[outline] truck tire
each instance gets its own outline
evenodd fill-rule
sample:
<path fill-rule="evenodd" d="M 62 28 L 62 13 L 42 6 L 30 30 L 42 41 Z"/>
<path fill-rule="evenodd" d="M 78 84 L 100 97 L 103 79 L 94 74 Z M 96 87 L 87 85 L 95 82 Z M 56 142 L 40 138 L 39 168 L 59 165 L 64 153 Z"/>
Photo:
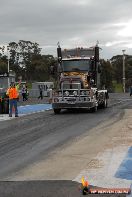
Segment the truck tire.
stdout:
<path fill-rule="evenodd" d="M 62 109 L 54 109 L 54 112 L 55 114 L 59 114 L 61 110 Z"/>
<path fill-rule="evenodd" d="M 96 112 L 97 110 L 97 106 L 95 106 L 91 108 L 90 111 L 91 112 Z"/>
<path fill-rule="evenodd" d="M 102 106 L 103 108 L 107 108 L 108 104 L 106 97 L 105 99 Z"/>

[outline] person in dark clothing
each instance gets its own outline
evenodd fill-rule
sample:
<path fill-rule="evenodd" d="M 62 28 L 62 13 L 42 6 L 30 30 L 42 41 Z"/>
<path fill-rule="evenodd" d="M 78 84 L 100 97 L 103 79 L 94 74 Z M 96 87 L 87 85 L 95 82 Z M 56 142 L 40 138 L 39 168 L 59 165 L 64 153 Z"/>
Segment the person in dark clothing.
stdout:
<path fill-rule="evenodd" d="M 22 93 L 23 101 L 24 101 L 28 100 L 26 98 L 26 89 L 25 84 L 22 89 Z"/>
<path fill-rule="evenodd" d="M 43 92 L 41 87 L 39 88 L 40 94 L 38 98 L 39 99 L 40 97 L 42 101 L 43 97 Z"/>
<path fill-rule="evenodd" d="M 28 100 L 29 93 L 28 90 L 27 86 L 25 86 L 26 88 L 26 100 Z"/>
<path fill-rule="evenodd" d="M 132 94 L 132 85 L 130 88 L 130 97 Z"/>

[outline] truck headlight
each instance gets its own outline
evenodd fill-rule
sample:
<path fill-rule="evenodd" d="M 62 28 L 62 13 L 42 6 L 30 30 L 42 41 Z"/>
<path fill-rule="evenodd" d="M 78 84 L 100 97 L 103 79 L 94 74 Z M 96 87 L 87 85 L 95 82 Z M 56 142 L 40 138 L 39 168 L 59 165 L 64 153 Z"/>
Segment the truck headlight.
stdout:
<path fill-rule="evenodd" d="M 86 95 L 90 95 L 90 91 L 86 91 Z"/>
<path fill-rule="evenodd" d="M 77 96 L 77 91 L 73 91 L 73 95 L 76 96 Z"/>
<path fill-rule="evenodd" d="M 81 95 L 84 96 L 85 94 L 85 92 L 83 91 L 81 91 Z"/>
<path fill-rule="evenodd" d="M 66 95 L 64 96 L 69 96 L 69 92 L 67 91 L 66 90 L 64 94 Z"/>

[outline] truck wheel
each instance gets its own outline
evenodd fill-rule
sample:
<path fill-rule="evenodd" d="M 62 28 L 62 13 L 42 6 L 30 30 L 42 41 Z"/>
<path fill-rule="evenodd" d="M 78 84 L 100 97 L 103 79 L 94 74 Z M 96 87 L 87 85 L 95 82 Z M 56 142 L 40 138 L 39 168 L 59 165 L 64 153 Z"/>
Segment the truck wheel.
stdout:
<path fill-rule="evenodd" d="M 106 97 L 105 99 L 102 106 L 103 108 L 107 108 L 108 105 Z"/>
<path fill-rule="evenodd" d="M 59 114 L 61 110 L 62 109 L 54 109 L 54 112 L 55 114 Z"/>
<path fill-rule="evenodd" d="M 94 107 L 89 110 L 92 112 L 96 112 L 97 110 L 97 106 Z"/>

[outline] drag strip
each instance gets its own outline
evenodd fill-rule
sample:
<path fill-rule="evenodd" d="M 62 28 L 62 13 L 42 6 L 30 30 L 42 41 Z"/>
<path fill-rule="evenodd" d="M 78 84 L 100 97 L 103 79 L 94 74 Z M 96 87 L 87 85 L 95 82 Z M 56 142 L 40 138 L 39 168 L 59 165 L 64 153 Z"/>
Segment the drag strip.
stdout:
<path fill-rule="evenodd" d="M 95 113 L 91 113 L 87 111 L 70 111 L 64 110 L 58 115 L 54 115 L 54 111 L 50 110 L 43 111 L 39 113 L 34 113 L 29 110 L 31 114 L 23 115 L 19 118 L 15 118 L 10 121 L 1 121 L 0 134 L 0 177 L 1 181 L 11 181 L 44 180 L 73 180 L 79 182 L 81 181 L 81 176 L 84 175 L 88 178 L 89 183 L 94 186 L 106 186 L 106 183 L 111 186 L 113 181 L 118 186 L 130 186 L 131 180 L 126 176 L 123 177 L 123 174 L 131 173 L 131 137 L 130 133 L 131 125 L 131 112 L 132 100 L 128 98 L 120 98 L 123 102 L 117 104 L 117 105 L 110 106 L 106 109 L 100 109 Z M 112 103 L 115 103 L 114 98 Z M 19 108 L 24 110 L 24 107 Z M 123 170 L 126 165 L 126 168 L 123 172 Z M 115 101 L 119 102 L 119 99 Z M 26 109 L 29 106 L 25 106 Z"/>
<path fill-rule="evenodd" d="M 25 115 L 29 115 L 35 113 L 43 112 L 49 110 L 53 109 L 52 108 L 52 105 L 50 104 L 33 104 L 35 105 L 30 105 L 18 106 L 18 113 L 20 117 Z M 13 117 L 9 117 L 8 114 L 0 114 L 0 121 L 11 120 L 16 117 L 14 117 L 14 111 L 13 113 Z M 109 107 L 115 106 L 125 102 L 125 100 L 119 100 L 115 101 L 109 101 Z M 130 100 L 129 98 L 128 101 Z"/>

